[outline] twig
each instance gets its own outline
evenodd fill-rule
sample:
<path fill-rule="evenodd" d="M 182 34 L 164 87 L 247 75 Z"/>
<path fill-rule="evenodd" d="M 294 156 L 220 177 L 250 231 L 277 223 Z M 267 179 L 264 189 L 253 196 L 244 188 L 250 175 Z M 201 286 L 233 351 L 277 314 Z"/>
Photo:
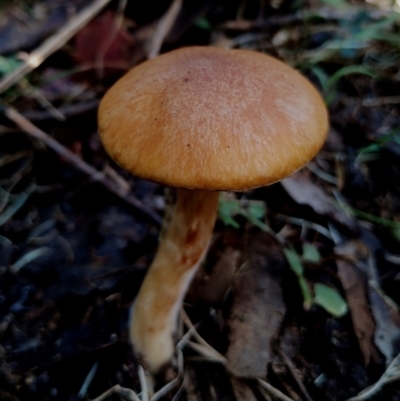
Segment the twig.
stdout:
<path fill-rule="evenodd" d="M 400 380 L 400 354 L 398 354 L 390 364 L 384 373 L 381 377 L 375 384 L 364 390 L 356 396 L 349 399 L 346 401 L 364 401 L 370 398 L 380 391 L 381 391 L 384 386 L 392 382 Z"/>
<path fill-rule="evenodd" d="M 0 82 L 0 94 L 16 83 L 23 77 L 41 64 L 49 56 L 60 48 L 70 39 L 108 4 L 112 0 L 95 0 L 92 4 L 84 9 L 79 13 L 55 34 L 42 43 L 38 48 L 29 54 L 23 64 L 13 71 L 2 80 Z"/>
<path fill-rule="evenodd" d="M 106 42 L 102 47 L 96 57 L 96 69 L 99 77 L 102 78 L 104 73 L 104 58 L 107 52 L 114 41 L 123 23 L 124 13 L 127 4 L 127 0 L 119 0 L 118 6 L 114 20 L 114 24 L 112 29 L 108 32 L 108 36 Z"/>
<path fill-rule="evenodd" d="M 171 401 L 177 401 L 181 399 L 181 396 L 184 391 L 185 391 L 185 387 L 187 379 L 186 378 L 186 374 L 183 379 L 182 383 L 176 394 L 174 396 Z"/>
<path fill-rule="evenodd" d="M 139 365 L 138 368 L 138 374 L 142 392 L 141 393 L 142 397 L 142 401 L 149 401 L 149 391 L 147 383 L 145 371 L 141 365 Z"/>
<path fill-rule="evenodd" d="M 204 357 L 209 361 L 222 364 L 222 365 L 226 365 L 227 361 L 225 357 L 219 353 L 213 348 L 212 347 L 190 341 L 186 341 L 185 345 L 195 351 L 199 354 Z"/>
<path fill-rule="evenodd" d="M 261 388 L 265 389 L 267 391 L 273 396 L 277 399 L 281 401 L 292 401 L 294 400 L 290 398 L 284 394 L 282 392 L 263 380 L 258 378 L 257 381 L 257 382 Z"/>
<path fill-rule="evenodd" d="M 179 376 L 177 377 L 168 383 L 159 390 L 151 397 L 150 401 L 157 401 L 163 397 L 180 383 L 182 382 L 181 376 L 180 378 Z"/>
<path fill-rule="evenodd" d="M 130 389 L 121 387 L 118 383 L 95 399 L 92 399 L 92 401 L 103 401 L 105 400 L 112 395 L 115 394 L 127 401 L 141 401 L 140 399 L 134 391 Z"/>
<path fill-rule="evenodd" d="M 280 27 L 298 22 L 304 23 L 304 21 L 312 18 L 319 17 L 324 19 L 327 21 L 344 20 L 348 21 L 356 17 L 361 12 L 365 12 L 365 7 L 363 4 L 363 7 L 351 6 L 346 7 L 340 10 L 333 9 L 332 7 L 324 7 L 317 9 L 305 10 L 301 10 L 295 13 L 286 15 L 271 17 L 266 19 L 244 20 L 229 20 L 218 27 L 221 29 L 227 30 L 232 29 L 246 31 L 250 29 L 257 28 Z M 368 8 L 368 15 L 371 20 L 379 20 L 383 18 L 386 18 L 393 13 L 389 10 Z"/>
<path fill-rule="evenodd" d="M 331 240 L 332 238 L 330 231 L 324 227 L 316 223 L 311 222 L 306 220 L 294 217 L 279 214 L 275 216 L 277 217 L 276 218 L 282 221 L 284 221 L 288 223 L 306 227 L 307 228 L 313 229 L 314 231 L 318 232 L 327 238 Z"/>
<path fill-rule="evenodd" d="M 98 362 L 95 362 L 91 369 L 90 370 L 78 394 L 78 397 L 83 398 L 86 396 L 88 389 L 95 375 L 98 368 Z"/>
<path fill-rule="evenodd" d="M 72 117 L 78 115 L 95 110 L 99 104 L 99 99 L 85 101 L 84 102 L 70 105 L 62 106 L 57 109 L 65 118 Z M 47 120 L 49 119 L 53 119 L 54 115 L 50 114 L 49 111 L 40 111 L 35 110 L 23 112 L 24 117 L 30 120 L 39 121 Z"/>
<path fill-rule="evenodd" d="M 7 108 L 5 111 L 5 115 L 16 124 L 25 132 L 37 139 L 41 140 L 49 147 L 60 155 L 71 164 L 90 177 L 93 181 L 98 181 L 111 192 L 115 194 L 128 203 L 148 216 L 156 223 L 161 225 L 161 219 L 159 215 L 134 197 L 124 188 L 118 185 L 114 180 L 109 177 L 106 177 L 104 173 L 99 171 L 87 163 L 78 156 L 62 145 L 37 127 L 24 117 L 17 111 L 11 108 Z"/>
<path fill-rule="evenodd" d="M 0 226 L 1 226 L 7 222 L 25 203 L 28 199 L 31 194 L 36 190 L 36 185 L 34 184 L 29 184 L 25 191 L 21 193 L 15 198 L 14 202 L 3 211 L 1 212 L 0 219 Z"/>
<path fill-rule="evenodd" d="M 182 6 L 183 0 L 174 0 L 173 2 L 167 11 L 159 21 L 155 30 L 154 34 L 151 39 L 148 45 L 147 56 L 148 59 L 156 58 L 159 53 L 166 36 L 167 36 L 174 24 Z"/>
<path fill-rule="evenodd" d="M 362 101 L 362 106 L 365 107 L 371 107 L 387 105 L 400 103 L 400 96 L 389 96 L 385 97 L 379 97 L 366 99 Z"/>
<path fill-rule="evenodd" d="M 302 381 L 298 376 L 296 369 L 296 368 L 293 362 L 285 352 L 280 348 L 279 347 L 278 351 L 288 368 L 292 376 L 296 382 L 305 399 L 308 401 L 313 401 L 312 397 L 310 395 L 304 385 Z"/>
<path fill-rule="evenodd" d="M 186 345 L 200 353 L 208 358 L 216 361 L 222 364 L 226 364 L 226 358 L 216 350 L 206 341 L 202 338 L 191 321 L 186 313 L 182 307 L 181 312 L 181 317 L 185 324 L 189 328 L 190 336 L 184 336 L 178 344 L 178 348 L 182 348 Z M 197 340 L 199 344 L 194 343 L 188 340 L 192 336 Z"/>

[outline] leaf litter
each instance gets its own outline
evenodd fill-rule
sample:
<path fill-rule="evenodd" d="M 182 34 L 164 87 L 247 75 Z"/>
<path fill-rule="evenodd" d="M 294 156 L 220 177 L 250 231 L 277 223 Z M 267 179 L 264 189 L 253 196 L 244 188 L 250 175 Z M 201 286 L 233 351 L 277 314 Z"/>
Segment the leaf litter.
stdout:
<path fill-rule="evenodd" d="M 189 293 L 177 343 L 177 359 L 157 381 L 157 398 L 169 400 L 337 400 L 398 399 L 400 376 L 398 372 L 399 336 L 399 268 L 400 176 L 397 145 L 399 141 L 398 62 L 399 24 L 398 9 L 372 3 L 325 2 L 273 3 L 200 2 L 194 6 L 176 1 L 174 13 L 167 14 L 169 5 L 142 4 L 142 11 L 121 0 L 91 19 L 65 47 L 59 41 L 52 56 L 3 93 L 2 106 L 18 111 L 13 122 L 1 116 L 0 127 L 0 385 L 2 399 L 104 399 L 117 396 L 127 399 L 145 399 L 146 387 L 142 372 L 126 338 L 129 309 L 156 248 L 160 221 L 157 211 L 164 208 L 164 189 L 129 176 L 108 161 L 97 139 L 95 109 L 105 90 L 127 69 L 144 59 L 152 42 L 156 53 L 190 44 L 248 48 L 271 53 L 298 68 L 318 86 L 329 105 L 332 126 L 326 145 L 309 167 L 279 184 L 245 193 L 222 198 L 214 241 Z M 21 2 L 0 11 L 4 27 L 13 41 L 0 40 L 0 45 L 13 45 L 1 54 L 0 69 L 3 78 L 21 66 L 20 52 L 33 52 L 50 34 L 56 37 L 64 23 L 67 4 L 62 1 L 49 8 L 49 2 Z M 62 157 L 21 133 L 21 118 L 35 120 L 43 138 L 52 138 Z M 74 2 L 77 12 L 93 2 Z M 78 172 L 89 165 L 91 180 Z M 65 149 L 72 149 L 71 162 L 66 164 Z M 100 65 L 107 73 L 92 74 Z M 26 25 L 26 15 L 36 18 Z M 35 22 L 45 16 L 41 28 Z M 101 38 L 91 47 L 92 37 Z"/>

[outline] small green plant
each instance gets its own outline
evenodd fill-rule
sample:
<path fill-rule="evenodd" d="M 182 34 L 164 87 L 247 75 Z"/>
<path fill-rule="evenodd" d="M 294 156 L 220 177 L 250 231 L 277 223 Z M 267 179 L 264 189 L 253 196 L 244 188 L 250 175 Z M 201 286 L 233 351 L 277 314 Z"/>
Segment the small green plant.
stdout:
<path fill-rule="evenodd" d="M 379 157 L 379 154 L 382 150 L 383 146 L 392 142 L 400 146 L 400 127 L 397 128 L 380 137 L 371 144 L 362 148 L 358 149 L 358 154 L 356 160 L 356 162 L 360 163 L 369 161 L 374 160 Z"/>
<path fill-rule="evenodd" d="M 222 199 L 219 204 L 218 215 L 225 225 L 238 229 L 240 225 L 235 218 L 237 216 L 243 216 L 251 223 L 267 233 L 274 234 L 269 226 L 263 221 L 266 214 L 266 207 L 265 203 L 261 201 L 249 200 L 242 202 L 235 199 Z"/>
<path fill-rule="evenodd" d="M 301 257 L 293 248 L 284 248 L 283 251 L 291 269 L 296 274 L 303 297 L 303 305 L 305 309 L 309 309 L 313 304 L 321 306 L 323 308 L 329 313 L 336 317 L 340 317 L 347 313 L 348 308 L 346 302 L 337 291 L 330 287 L 320 283 L 316 283 L 312 290 L 304 275 L 304 262 L 311 263 L 318 263 L 321 259 L 318 249 L 311 244 L 305 243 L 303 246 L 303 253 Z"/>
<path fill-rule="evenodd" d="M 13 56 L 8 57 L 0 56 L 0 76 L 4 76 L 10 73 L 18 67 L 21 63 L 22 62 Z"/>

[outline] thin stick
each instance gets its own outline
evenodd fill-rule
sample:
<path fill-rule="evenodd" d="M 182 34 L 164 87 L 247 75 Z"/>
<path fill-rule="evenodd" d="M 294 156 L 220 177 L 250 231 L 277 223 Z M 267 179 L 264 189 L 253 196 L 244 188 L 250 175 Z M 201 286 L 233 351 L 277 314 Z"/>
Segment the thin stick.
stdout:
<path fill-rule="evenodd" d="M 296 382 L 304 397 L 307 401 L 313 401 L 312 397 L 311 397 L 297 373 L 297 371 L 295 366 L 293 362 L 285 352 L 280 348 L 279 347 L 278 351 L 281 356 L 286 364 L 292 376 Z"/>
<path fill-rule="evenodd" d="M 282 393 L 282 392 L 263 380 L 261 379 L 257 379 L 257 383 L 258 383 L 260 387 L 264 389 L 277 399 L 281 401 L 293 401 L 293 399 L 289 397 Z"/>
<path fill-rule="evenodd" d="M 365 107 L 371 107 L 387 105 L 400 103 L 400 96 L 389 96 L 385 97 L 379 97 L 366 99 L 362 101 L 362 106 Z"/>
<path fill-rule="evenodd" d="M 125 400 L 130 401 L 141 401 L 140 399 L 134 391 L 130 389 L 122 387 L 118 384 L 113 386 L 113 387 L 106 391 L 98 397 L 92 400 L 93 401 L 103 401 L 107 399 L 109 397 L 114 394 L 116 394 Z"/>
<path fill-rule="evenodd" d="M 0 81 L 0 94 L 16 83 L 27 74 L 39 66 L 46 58 L 59 49 L 106 6 L 111 0 L 95 0 L 92 4 L 84 9 L 72 19 L 66 23 L 66 25 L 45 41 L 35 50 L 29 54 L 23 64 L 8 75 L 4 79 Z"/>
<path fill-rule="evenodd" d="M 181 318 L 189 330 L 181 339 L 178 343 L 176 349 L 182 349 L 186 346 L 194 350 L 208 359 L 225 365 L 227 361 L 225 357 L 216 350 L 202 338 L 186 313 L 182 307 L 180 312 Z M 189 341 L 192 336 L 197 340 L 199 344 Z"/>
<path fill-rule="evenodd" d="M 147 384 L 146 377 L 143 367 L 140 365 L 138 365 L 138 374 L 142 392 L 141 395 L 141 397 L 142 401 L 149 401 L 149 395 L 148 388 Z"/>
<path fill-rule="evenodd" d="M 99 52 L 96 58 L 96 69 L 99 77 L 103 79 L 104 69 L 104 58 L 107 52 L 114 41 L 123 23 L 125 9 L 127 4 L 127 0 L 119 0 L 118 6 L 114 20 L 114 24 L 108 35 L 106 42 L 102 47 Z"/>
<path fill-rule="evenodd" d="M 89 372 L 78 394 L 78 397 L 83 398 L 86 396 L 88 389 L 97 371 L 99 363 L 97 362 L 95 362 Z"/>
<path fill-rule="evenodd" d="M 34 125 L 17 111 L 11 108 L 7 108 L 5 111 L 5 115 L 16 124 L 25 132 L 33 137 L 42 141 L 50 148 L 62 156 L 64 159 L 84 173 L 88 175 L 93 181 L 98 181 L 107 189 L 118 196 L 129 204 L 133 206 L 152 219 L 157 224 L 161 225 L 161 218 L 152 210 L 143 204 L 129 193 L 126 188 L 123 188 L 114 180 L 109 177 L 106 177 L 104 173 L 99 171 L 87 163 L 78 156 L 65 147 Z"/>
<path fill-rule="evenodd" d="M 200 345 L 204 345 L 205 349 L 209 349 L 214 356 L 214 358 L 223 364 L 225 364 L 227 359 L 214 348 L 205 340 L 200 335 L 197 331 L 195 326 L 193 324 L 183 308 L 180 309 L 181 317 L 184 323 L 187 327 L 191 333 L 192 336 L 198 341 Z M 183 346 L 190 343 L 195 344 L 188 341 L 186 341 L 182 344 L 180 340 L 180 345 Z"/>
<path fill-rule="evenodd" d="M 149 59 L 157 57 L 159 53 L 166 36 L 167 36 L 174 24 L 182 6 L 183 0 L 174 0 L 173 2 L 167 11 L 159 21 L 155 31 L 148 46 L 147 57 Z"/>
<path fill-rule="evenodd" d="M 177 377 L 168 383 L 159 390 L 151 397 L 150 401 L 157 401 L 159 400 L 166 395 L 174 388 L 179 384 L 182 382 L 182 378 L 178 376 L 179 377 Z"/>

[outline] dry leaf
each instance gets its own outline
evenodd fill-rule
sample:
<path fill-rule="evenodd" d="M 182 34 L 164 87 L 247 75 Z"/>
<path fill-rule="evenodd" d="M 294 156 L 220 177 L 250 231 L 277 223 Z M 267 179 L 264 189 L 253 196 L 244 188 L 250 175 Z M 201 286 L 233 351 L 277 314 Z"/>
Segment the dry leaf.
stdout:
<path fill-rule="evenodd" d="M 349 287 L 353 287 L 354 297 L 359 296 L 352 300 L 348 299 L 349 306 L 351 313 L 356 334 L 359 340 L 360 346 L 367 363 L 369 355 L 377 363 L 379 358 L 375 345 L 386 358 L 386 363 L 389 364 L 398 352 L 398 344 L 400 340 L 400 317 L 399 313 L 384 293 L 380 287 L 380 282 L 378 272 L 375 263 L 374 252 L 380 250 L 381 246 L 379 240 L 369 232 L 364 232 L 363 237 L 363 241 L 352 241 L 336 249 L 336 252 L 349 260 L 344 262 L 343 269 L 338 265 L 340 277 L 347 295 L 347 291 Z M 368 279 L 368 284 L 364 289 L 365 294 L 361 296 L 361 290 L 356 291 L 355 287 L 359 285 Z M 341 273 L 345 267 L 345 281 Z M 354 271 L 358 271 L 358 275 L 354 275 Z M 371 314 L 370 318 L 366 318 L 367 314 Z M 348 272 L 352 266 L 353 272 Z M 362 267 L 357 269 L 355 265 Z M 373 320 L 372 322 L 363 319 Z M 376 352 L 372 351 L 374 347 Z"/>
<path fill-rule="evenodd" d="M 344 289 L 353 324 L 355 334 L 358 340 L 359 346 L 364 358 L 365 365 L 369 365 L 371 359 L 377 363 L 379 363 L 380 356 L 374 343 L 375 323 L 371 313 L 368 300 L 367 289 L 368 286 L 366 274 L 348 260 L 339 260 L 336 262 L 338 269 L 338 274 Z M 356 259 L 359 255 L 360 244 L 359 241 L 351 241 L 344 246 L 335 248 L 336 253 Z"/>
<path fill-rule="evenodd" d="M 265 375 L 267 364 L 270 359 L 270 342 L 276 336 L 281 324 L 285 310 L 280 281 L 286 266 L 286 262 L 279 245 L 271 237 L 264 233 L 258 232 L 249 234 L 245 242 L 244 255 L 244 264 L 237 276 L 233 292 L 234 298 L 227 324 L 230 330 L 230 343 L 227 353 L 228 369 L 238 377 L 255 377 Z"/>
<path fill-rule="evenodd" d="M 356 226 L 356 220 L 350 216 L 336 204 L 333 198 L 326 193 L 323 189 L 312 182 L 309 175 L 306 171 L 300 171 L 280 182 L 286 191 L 297 203 L 310 206 L 316 213 L 323 215 L 327 215 L 333 218 L 340 223 L 348 227 L 352 230 L 354 230 Z"/>
<path fill-rule="evenodd" d="M 207 260 L 203 265 L 196 275 L 187 294 L 186 300 L 191 303 L 206 305 L 215 305 L 223 301 L 229 288 L 232 284 L 235 278 L 236 272 L 239 266 L 239 260 L 241 255 L 240 244 L 241 239 L 237 231 L 229 229 L 214 235 L 212 244 L 208 253 Z"/>
<path fill-rule="evenodd" d="M 131 48 L 134 42 L 127 32 L 123 29 L 116 27 L 115 22 L 115 16 L 110 10 L 100 15 L 89 23 L 75 35 L 75 58 L 80 63 L 97 63 L 100 61 L 107 66 L 107 64 L 115 65 L 121 68 L 129 69 L 131 65 L 131 60 L 132 52 Z"/>
<path fill-rule="evenodd" d="M 400 316 L 399 312 L 383 292 L 380 286 L 378 274 L 376 267 L 375 260 L 372 253 L 368 261 L 369 295 L 371 307 L 376 324 L 375 337 L 375 343 L 386 359 L 386 365 L 389 365 L 397 354 L 399 350 L 400 336 Z"/>

